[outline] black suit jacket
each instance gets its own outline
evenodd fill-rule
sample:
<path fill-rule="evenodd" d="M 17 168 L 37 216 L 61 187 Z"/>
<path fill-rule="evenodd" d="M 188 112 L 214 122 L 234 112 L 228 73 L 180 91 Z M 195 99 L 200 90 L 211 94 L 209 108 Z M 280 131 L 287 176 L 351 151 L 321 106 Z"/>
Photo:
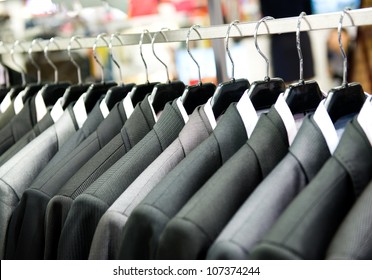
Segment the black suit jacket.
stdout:
<path fill-rule="evenodd" d="M 275 222 L 288 205 L 294 198 L 309 182 L 317 173 L 330 156 L 330 153 L 322 133 L 311 116 L 306 116 L 290 148 L 288 153 L 283 159 L 265 179 L 259 184 L 257 188 L 239 209 L 223 230 L 209 250 L 207 255 L 208 259 L 248 259 L 252 248 L 258 243 Z M 270 147 L 267 152 L 271 154 Z"/>
<path fill-rule="evenodd" d="M 20 202 L 14 211 L 9 224 L 6 245 L 6 250 L 5 257 L 8 259 L 44 259 L 44 225 L 45 212 L 47 204 L 51 198 L 68 179 L 76 166 L 74 161 L 74 157 L 70 156 L 67 152 L 74 148 L 94 131 L 101 122 L 103 118 L 99 105 L 99 100 L 96 105 L 90 113 L 83 126 L 76 132 L 67 141 L 43 170 L 41 176 L 39 175 L 25 192 L 22 197 Z M 54 158 L 60 158 L 59 165 L 52 162 Z"/>
<path fill-rule="evenodd" d="M 368 185 L 348 214 L 337 231 L 327 251 L 326 257 L 327 259 L 348 260 L 372 260 L 372 218 L 371 220 L 372 212 L 372 180 Z"/>
<path fill-rule="evenodd" d="M 236 108 L 236 104 L 232 104 L 223 116 L 210 136 L 197 147 L 168 174 L 146 197 L 135 209 L 130 216 L 124 229 L 119 256 L 119 259 L 145 259 L 154 258 L 159 238 L 162 231 L 169 220 L 176 215 L 176 214 L 188 200 L 213 174 L 224 163 L 244 144 L 247 139 L 247 133 L 239 113 Z"/>
<path fill-rule="evenodd" d="M 118 114 L 124 123 L 120 130 L 115 124 L 119 121 L 112 119 L 108 123 L 109 115 L 103 123 L 112 124 L 107 126 L 101 126 L 97 129 L 97 133 L 93 134 L 84 141 L 85 145 L 78 147 L 77 156 L 80 162 L 86 155 L 91 155 L 91 150 L 96 151 L 101 145 L 107 141 L 109 142 L 104 146 L 81 167 L 66 183 L 58 192 L 56 196 L 49 202 L 46 212 L 45 243 L 45 248 L 44 257 L 47 259 L 56 259 L 58 243 L 62 228 L 72 203 L 76 198 L 80 194 L 100 175 L 143 138 L 152 128 L 155 122 L 148 99 L 147 97 L 142 102 L 137 105 L 128 120 L 126 120 L 124 109 L 122 105 L 119 106 Z M 118 129 L 118 134 L 114 137 L 111 131 Z M 110 142 L 110 134 L 112 138 Z"/>
<path fill-rule="evenodd" d="M 261 242 L 252 250 L 252 259 L 323 259 L 332 237 L 351 206 L 372 178 L 372 151 L 371 146 L 363 130 L 358 123 L 355 117 L 347 126 L 333 155 L 325 164 L 308 186 L 295 198 Z"/>
<path fill-rule="evenodd" d="M 157 258 L 162 259 L 205 259 L 208 248 L 213 242 L 226 224 L 244 201 L 275 166 L 287 153 L 289 144 L 285 126 L 276 110 L 272 108 L 270 112 L 261 116 L 249 140 L 205 183 L 166 226 L 160 238 L 157 254 Z"/>
<path fill-rule="evenodd" d="M 58 259 L 87 259 L 89 254 L 90 247 L 96 227 L 101 217 L 109 207 L 149 164 L 176 139 L 178 135 L 185 123 L 181 113 L 179 110 L 175 100 L 171 104 L 167 103 L 158 121 L 150 132 L 135 146 L 101 176 L 81 195 L 76 198 L 72 205 L 61 234 L 58 249 Z"/>

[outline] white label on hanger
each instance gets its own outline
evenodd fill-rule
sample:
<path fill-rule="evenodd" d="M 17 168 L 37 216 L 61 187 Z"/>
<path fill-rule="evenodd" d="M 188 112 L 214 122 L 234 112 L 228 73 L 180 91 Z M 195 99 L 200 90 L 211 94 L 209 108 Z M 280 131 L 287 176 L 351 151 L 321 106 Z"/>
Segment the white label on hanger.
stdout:
<path fill-rule="evenodd" d="M 372 146 L 372 102 L 372 96 L 369 95 L 366 99 L 366 100 L 363 106 L 358 115 L 357 120 L 360 125 L 365 133 L 371 144 Z"/>
<path fill-rule="evenodd" d="M 313 116 L 314 121 L 316 122 L 324 137 L 330 152 L 332 155 L 338 144 L 339 140 L 339 139 L 337 135 L 337 132 L 329 115 L 326 109 L 326 100 L 322 100 L 318 106 Z"/>
<path fill-rule="evenodd" d="M 85 91 L 79 98 L 73 107 L 73 110 L 75 117 L 77 123 L 79 128 L 81 128 L 86 120 L 87 118 L 87 114 L 85 106 L 85 99 L 87 94 Z"/>
<path fill-rule="evenodd" d="M 156 123 L 158 119 L 154 109 L 152 105 L 153 103 L 153 94 L 154 96 L 157 90 L 157 89 L 158 88 L 154 87 L 152 94 L 151 93 L 148 97 L 148 101 L 150 105 L 151 110 L 155 121 Z"/>
<path fill-rule="evenodd" d="M 23 100 L 23 96 L 26 94 L 27 90 L 28 89 L 25 89 L 21 91 L 16 97 L 13 104 L 14 108 L 15 114 L 17 114 L 21 111 L 24 106 Z"/>
<path fill-rule="evenodd" d="M 256 125 L 258 120 L 258 116 L 256 111 L 248 95 L 248 89 L 247 89 L 242 96 L 236 106 L 237 109 L 245 126 L 248 138 L 250 138 L 251 135 Z"/>
<path fill-rule="evenodd" d="M 274 106 L 276 110 L 280 116 L 285 126 L 287 133 L 289 144 L 290 145 L 291 145 L 297 133 L 297 129 L 296 125 L 295 120 L 286 102 L 284 97 L 284 93 L 281 93 L 278 98 Z"/>
<path fill-rule="evenodd" d="M 63 114 L 64 111 L 62 106 L 63 98 L 62 96 L 61 98 L 59 98 L 53 107 L 50 113 L 51 116 L 54 122 L 55 124 Z"/>
<path fill-rule="evenodd" d="M 35 102 L 36 112 L 37 122 L 41 120 L 47 113 L 47 109 L 43 98 L 42 94 L 44 91 L 44 87 L 40 90 L 39 90 L 35 98 Z"/>
<path fill-rule="evenodd" d="M 189 117 L 183 105 L 182 100 L 181 102 L 182 97 L 178 97 L 180 98 L 177 98 L 176 102 L 177 106 L 180 111 L 182 116 L 185 123 L 189 120 Z"/>
<path fill-rule="evenodd" d="M 203 107 L 205 113 L 207 117 L 212 128 L 213 129 L 215 129 L 217 122 L 214 115 L 212 108 L 211 101 L 212 103 L 212 98 L 213 97 L 209 98 L 205 105 Z"/>
<path fill-rule="evenodd" d="M 103 118 L 106 118 L 107 117 L 109 113 L 109 109 L 106 102 L 106 96 L 100 103 L 100 110 L 102 114 Z"/>
<path fill-rule="evenodd" d="M 123 99 L 123 105 L 124 109 L 127 119 L 130 117 L 134 110 L 133 104 L 131 99 L 131 95 L 130 94 L 126 94 L 128 95 Z"/>
<path fill-rule="evenodd" d="M 6 95 L 2 102 L 1 101 L 0 108 L 1 112 L 5 112 L 9 107 L 11 104 L 11 96 L 14 90 L 15 89 L 11 89 Z"/>

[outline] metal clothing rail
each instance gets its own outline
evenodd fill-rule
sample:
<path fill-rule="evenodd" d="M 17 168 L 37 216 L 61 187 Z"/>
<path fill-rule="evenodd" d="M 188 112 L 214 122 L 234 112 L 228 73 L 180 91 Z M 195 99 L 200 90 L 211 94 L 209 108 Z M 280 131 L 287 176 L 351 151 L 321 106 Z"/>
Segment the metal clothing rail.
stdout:
<path fill-rule="evenodd" d="M 310 31 L 337 28 L 340 19 L 341 11 L 340 12 L 305 16 L 301 27 L 301 31 Z M 258 31 L 257 35 L 268 34 L 275 34 L 295 32 L 297 25 L 297 17 L 284 18 L 271 20 L 266 22 L 268 29 L 262 27 Z M 346 15 L 343 22 L 343 27 L 372 25 L 372 8 L 365 8 L 348 11 L 353 21 Z M 199 36 L 194 31 L 190 35 L 189 40 L 221 39 L 225 37 L 228 29 L 228 24 L 215 26 L 203 27 L 198 29 Z M 188 28 L 183 29 L 164 31 L 165 37 L 161 36 L 156 37 L 155 43 L 174 42 L 181 42 L 186 40 Z M 237 28 L 231 28 L 230 37 L 250 37 L 254 35 L 254 32 L 257 22 L 243 22 L 238 24 L 239 31 Z M 139 44 L 141 33 L 134 34 L 123 34 L 119 35 L 122 45 L 118 40 L 114 40 L 111 45 L 116 46 L 135 45 Z M 72 43 L 71 49 L 92 48 L 96 40 L 96 37 L 83 37 L 78 40 L 79 44 L 76 42 Z M 71 38 L 62 38 L 56 37 L 55 40 L 58 45 L 54 44 L 49 44 L 48 51 L 62 50 L 66 50 Z M 32 42 L 23 42 L 14 48 L 14 52 L 26 52 Z M 42 51 L 48 42 L 48 40 L 41 40 L 40 44 L 36 44 L 33 48 L 33 52 Z M 8 53 L 12 47 L 11 43 L 0 46 L 0 53 Z M 143 37 L 143 44 L 149 44 L 151 42 L 147 35 Z M 106 46 L 106 43 L 102 40 L 97 41 L 97 47 Z M 155 32 L 149 32 L 153 35 Z M 106 39 L 108 41 L 109 34 Z"/>

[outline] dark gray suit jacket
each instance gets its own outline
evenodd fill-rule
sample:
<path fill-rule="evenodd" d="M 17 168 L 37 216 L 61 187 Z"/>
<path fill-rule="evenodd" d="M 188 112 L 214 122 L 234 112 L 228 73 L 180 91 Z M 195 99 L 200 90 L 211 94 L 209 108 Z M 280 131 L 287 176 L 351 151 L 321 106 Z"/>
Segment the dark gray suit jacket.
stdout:
<path fill-rule="evenodd" d="M 322 133 L 311 116 L 306 116 L 290 148 L 288 153 L 283 159 L 266 178 L 262 181 L 251 195 L 239 209 L 223 230 L 209 250 L 207 255 L 208 259 L 245 259 L 249 258 L 251 249 L 258 243 L 275 222 L 288 205 L 301 190 L 308 184 L 321 168 L 325 162 L 330 157 L 330 153 Z M 267 152 L 271 153 L 270 147 Z"/>
<path fill-rule="evenodd" d="M 104 119 L 99 106 L 100 100 L 96 105 L 89 114 L 87 119 L 82 127 L 72 135 L 66 143 L 61 148 L 40 174 L 33 182 L 23 195 L 20 202 L 14 211 L 9 224 L 6 245 L 5 259 L 44 259 L 44 226 L 45 212 L 47 204 L 51 198 L 68 179 L 76 166 L 72 156 L 68 152 L 75 147 L 93 132 Z M 60 158 L 60 164 L 53 165 L 53 159 Z"/>
<path fill-rule="evenodd" d="M 29 187 L 35 178 L 59 149 L 77 129 L 73 120 L 74 116 L 71 105 L 65 111 L 56 124 L 50 127 L 21 150 L 3 165 L 0 169 L 0 245 L 0 257 L 3 259 L 7 228 L 13 210 L 20 200 L 25 189 Z"/>
<path fill-rule="evenodd" d="M 152 189 L 187 155 L 198 145 L 210 135 L 212 128 L 202 106 L 198 106 L 193 112 L 185 126 L 181 131 L 177 139 L 148 166 L 114 203 L 103 216 L 100 221 L 95 232 L 89 255 L 89 259 L 113 259 L 117 258 L 123 228 L 129 216 L 133 210 Z"/>
<path fill-rule="evenodd" d="M 372 212 L 372 180 L 368 185 L 348 214 L 337 231 L 327 251 L 326 257 L 327 259 L 348 260 L 372 260 L 372 218 L 371 220 Z"/>
<path fill-rule="evenodd" d="M 280 116 L 274 107 L 266 114 L 261 115 L 250 138 L 193 196 L 167 225 L 160 237 L 157 254 L 157 259 L 205 259 L 208 249 L 223 228 L 245 200 L 285 155 L 288 150 L 289 143 L 285 126 Z"/>
<path fill-rule="evenodd" d="M 371 144 L 355 117 L 347 126 L 333 155 L 325 164 L 308 186 L 294 199 L 260 243 L 253 249 L 251 257 L 255 259 L 324 259 L 327 248 L 334 234 L 351 206 L 372 178 L 372 151 Z"/>
<path fill-rule="evenodd" d="M 223 116 L 210 136 L 197 147 L 168 174 L 146 197 L 134 210 L 130 216 L 124 229 L 119 256 L 119 259 L 145 259 L 154 258 L 160 234 L 169 220 L 176 215 L 176 214 L 188 200 L 213 174 L 224 163 L 247 141 L 247 133 L 239 112 L 236 108 L 236 104 L 232 104 Z"/>
<path fill-rule="evenodd" d="M 146 97 L 142 102 L 137 105 L 134 110 L 129 119 L 125 121 L 124 125 L 116 136 L 114 137 L 83 165 L 58 192 L 56 196 L 52 198 L 48 205 L 46 212 L 45 243 L 44 259 L 56 259 L 58 243 L 62 228 L 72 203 L 78 195 L 85 191 L 88 186 L 107 169 L 142 139 L 152 128 L 155 122 L 148 99 Z M 101 144 L 109 140 L 110 132 L 110 127 L 104 127 L 100 126 L 97 130 L 96 136 L 92 135 L 86 139 L 87 144 L 80 150 L 79 146 L 78 154 L 79 160 L 86 154 L 90 155 L 90 150 L 96 150 Z M 118 107 L 123 109 L 123 114 L 125 109 L 121 106 Z M 113 120 L 111 129 L 114 129 Z"/>
<path fill-rule="evenodd" d="M 174 141 L 181 130 L 185 123 L 177 105 L 176 100 L 171 103 L 167 103 L 158 121 L 150 132 L 135 146 L 101 176 L 81 195 L 76 198 L 72 205 L 61 233 L 58 248 L 58 259 L 87 259 L 89 254 L 90 247 L 96 227 L 101 217 L 109 207 L 120 195 L 152 161 Z"/>

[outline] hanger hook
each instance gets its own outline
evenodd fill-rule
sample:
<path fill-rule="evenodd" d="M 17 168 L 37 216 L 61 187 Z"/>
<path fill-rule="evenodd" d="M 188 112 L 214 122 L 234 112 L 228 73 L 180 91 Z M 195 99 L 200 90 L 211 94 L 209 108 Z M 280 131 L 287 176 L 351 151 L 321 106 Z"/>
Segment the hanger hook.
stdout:
<path fill-rule="evenodd" d="M 9 78 L 9 73 L 8 69 L 5 65 L 4 63 L 3 65 L 2 59 L 0 59 L 0 63 L 3 67 L 4 68 L 5 84 L 6 87 L 9 87 L 10 83 Z M 9 48 L 5 45 L 3 41 L 0 41 L 0 46 L 4 47 L 8 52 L 10 52 Z"/>
<path fill-rule="evenodd" d="M 347 84 L 347 69 L 348 59 L 343 47 L 341 35 L 342 35 L 342 29 L 343 19 L 346 13 L 348 15 L 351 21 L 352 25 L 354 25 L 353 19 L 352 18 L 348 11 L 352 9 L 349 8 L 345 8 L 341 14 L 338 26 L 338 40 L 340 49 L 343 59 L 343 79 L 342 86 L 346 86 Z"/>
<path fill-rule="evenodd" d="M 37 84 L 40 84 L 41 82 L 41 69 L 39 65 L 38 65 L 34 59 L 32 54 L 33 52 L 33 48 L 36 42 L 38 44 L 41 49 L 43 49 L 42 45 L 40 44 L 41 38 L 37 38 L 32 41 L 28 50 L 28 52 L 29 58 L 34 67 L 37 69 Z"/>
<path fill-rule="evenodd" d="M 145 67 L 146 77 L 147 82 L 149 85 L 149 80 L 148 69 L 147 64 L 143 56 L 142 49 L 144 35 L 147 34 L 149 36 L 150 40 L 151 41 L 152 41 L 152 37 L 150 33 L 147 29 L 144 29 L 142 33 L 141 34 L 139 45 L 140 49 L 140 54 Z"/>
<path fill-rule="evenodd" d="M 152 50 L 155 57 L 162 63 L 166 70 L 167 78 L 167 82 L 170 83 L 169 73 L 167 65 L 156 55 L 154 47 L 154 43 L 158 34 L 161 33 L 166 42 L 168 42 L 168 40 L 166 36 L 163 31 L 164 30 L 170 30 L 167 28 L 162 28 L 162 29 L 154 34 L 152 40 L 151 44 L 152 46 Z"/>
<path fill-rule="evenodd" d="M 18 45 L 21 46 L 24 51 L 26 50 L 22 47 L 20 40 L 16 40 L 12 46 L 10 53 L 11 53 L 11 58 L 14 64 L 20 69 L 21 73 L 22 81 L 22 85 L 25 86 L 26 84 L 26 77 L 25 72 L 23 68 L 15 59 L 14 55 L 15 49 Z"/>
<path fill-rule="evenodd" d="M 310 26 L 306 18 L 303 17 L 307 15 L 306 14 L 305 12 L 301 12 L 298 18 L 297 24 L 296 35 L 296 45 L 300 62 L 300 75 L 299 84 L 304 84 L 303 73 L 303 59 L 301 47 L 300 40 L 300 28 L 302 19 L 304 19 L 308 24 Z"/>
<path fill-rule="evenodd" d="M 188 32 L 186 40 L 187 51 L 190 56 L 195 63 L 198 69 L 199 83 L 199 85 L 202 85 L 201 72 L 200 67 L 198 63 L 190 51 L 189 44 L 189 39 L 191 32 L 191 31 L 195 31 L 198 35 L 200 39 L 201 37 L 201 36 L 197 29 L 198 28 L 200 28 L 200 25 L 195 25 L 191 26 Z"/>
<path fill-rule="evenodd" d="M 268 34 L 270 33 L 268 27 L 266 23 L 266 20 L 273 20 L 274 18 L 270 16 L 266 16 L 257 22 L 257 24 L 255 28 L 254 36 L 255 44 L 256 49 L 258 52 L 266 62 L 266 76 L 264 79 L 265 81 L 269 81 L 270 80 L 269 73 L 269 68 L 270 64 L 269 60 L 263 53 L 259 47 L 257 41 L 257 35 L 260 24 L 263 22 L 267 28 Z"/>
<path fill-rule="evenodd" d="M 228 27 L 227 32 L 225 38 L 225 45 L 226 53 L 227 53 L 232 65 L 232 78 L 233 82 L 235 80 L 234 71 L 235 66 L 229 48 L 229 43 L 231 27 L 234 26 L 236 27 L 242 37 L 242 34 L 238 26 L 239 20 L 234 20 L 233 23 L 232 21 Z"/>
<path fill-rule="evenodd" d="M 121 84 L 123 85 L 123 80 L 121 68 L 119 64 L 115 58 L 114 56 L 112 46 L 113 48 L 112 42 L 115 37 L 118 40 L 122 46 L 124 44 L 120 38 L 118 33 L 113 33 L 115 34 L 111 34 L 110 38 L 109 45 L 110 56 L 112 60 L 115 64 L 119 70 L 119 75 Z"/>
<path fill-rule="evenodd" d="M 56 66 L 51 60 L 48 53 L 49 51 L 49 45 L 50 43 L 54 43 L 60 51 L 61 48 L 57 43 L 54 37 L 52 37 L 47 43 L 45 47 L 44 48 L 44 55 L 49 64 L 54 70 L 54 74 L 55 78 L 54 81 L 55 85 L 59 81 L 58 76 L 59 75 L 58 70 Z"/>
<path fill-rule="evenodd" d="M 83 48 L 81 44 L 78 40 L 79 39 L 82 37 L 78 36 L 72 36 L 70 40 L 67 48 L 67 52 L 71 62 L 73 63 L 77 70 L 78 82 L 78 84 L 82 85 L 82 81 L 81 70 L 80 65 L 76 62 L 71 53 L 72 44 L 75 40 L 81 48 Z"/>
<path fill-rule="evenodd" d="M 109 45 L 104 36 L 108 36 L 108 34 L 106 33 L 100 33 L 96 38 L 93 47 L 93 55 L 95 60 L 99 65 L 101 69 L 101 82 L 103 85 L 104 81 L 104 67 L 101 61 L 100 62 L 97 56 L 96 50 L 97 46 L 97 42 L 101 39 L 105 42 L 108 47 Z"/>

